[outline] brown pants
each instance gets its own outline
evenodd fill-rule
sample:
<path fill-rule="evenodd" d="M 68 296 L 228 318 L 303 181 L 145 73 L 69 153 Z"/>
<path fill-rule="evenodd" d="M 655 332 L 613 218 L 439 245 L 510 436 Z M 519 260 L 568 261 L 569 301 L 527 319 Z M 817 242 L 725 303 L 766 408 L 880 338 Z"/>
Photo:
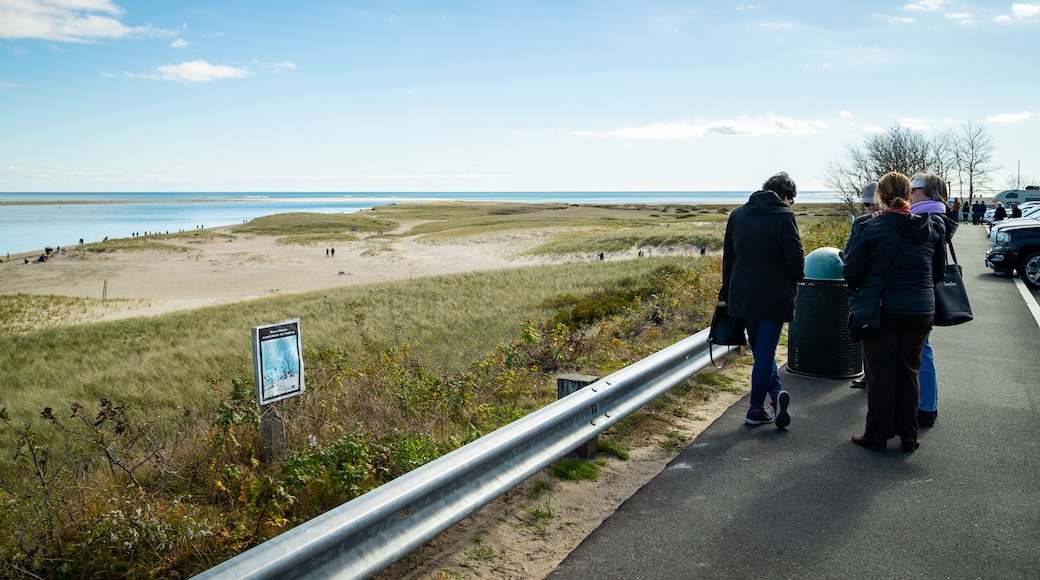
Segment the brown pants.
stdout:
<path fill-rule="evenodd" d="M 916 438 L 918 431 L 916 417 L 919 394 L 918 377 L 925 340 L 932 326 L 933 319 L 931 315 L 919 316 L 883 315 L 881 331 L 862 340 L 868 404 L 865 429 L 863 434 L 866 439 L 877 441 L 887 440 L 895 436 Z"/>

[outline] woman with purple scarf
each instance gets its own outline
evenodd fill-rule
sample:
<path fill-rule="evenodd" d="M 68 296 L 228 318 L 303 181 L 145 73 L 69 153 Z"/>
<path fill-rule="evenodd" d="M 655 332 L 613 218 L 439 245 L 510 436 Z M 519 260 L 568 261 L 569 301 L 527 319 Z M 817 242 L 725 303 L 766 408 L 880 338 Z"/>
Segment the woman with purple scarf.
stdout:
<path fill-rule="evenodd" d="M 911 178 L 910 211 L 912 215 L 930 214 L 936 229 L 943 233 L 945 237 L 944 245 L 952 239 L 958 224 L 949 218 L 946 213 L 948 192 L 948 186 L 940 176 L 929 173 L 919 172 Z M 929 334 L 925 341 L 919 375 L 919 399 L 917 419 L 919 427 L 933 427 L 936 420 L 938 392 L 937 377 L 934 361 L 934 355 Z"/>

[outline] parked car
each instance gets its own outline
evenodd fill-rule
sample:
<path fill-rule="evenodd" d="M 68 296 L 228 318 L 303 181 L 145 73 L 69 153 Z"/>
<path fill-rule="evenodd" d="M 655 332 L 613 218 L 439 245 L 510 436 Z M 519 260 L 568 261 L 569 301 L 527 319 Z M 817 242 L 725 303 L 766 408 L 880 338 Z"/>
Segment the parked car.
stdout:
<path fill-rule="evenodd" d="M 1012 276 L 1016 270 L 1025 283 L 1033 288 L 1040 289 L 1040 222 L 1033 220 L 1023 220 L 1018 223 L 1003 226 L 996 233 L 985 259 L 986 265 L 994 270 L 995 274 L 1002 276 Z"/>
<path fill-rule="evenodd" d="M 994 246 L 997 233 L 1002 229 L 1008 226 L 1024 222 L 1030 223 L 1034 223 L 1040 220 L 1040 206 L 1025 209 L 1021 218 L 1007 219 L 992 224 L 989 228 L 990 246 Z"/>

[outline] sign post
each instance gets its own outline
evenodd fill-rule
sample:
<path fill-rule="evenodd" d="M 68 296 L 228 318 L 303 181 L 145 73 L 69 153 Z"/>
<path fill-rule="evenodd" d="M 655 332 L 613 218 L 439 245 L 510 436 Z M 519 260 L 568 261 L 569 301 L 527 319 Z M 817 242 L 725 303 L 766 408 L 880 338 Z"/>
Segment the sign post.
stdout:
<path fill-rule="evenodd" d="M 252 328 L 252 345 L 255 377 L 257 388 L 257 401 L 260 408 L 262 445 L 261 456 L 262 461 L 272 461 L 285 453 L 284 426 L 279 401 L 304 393 L 302 350 L 299 318 L 273 323 Z"/>

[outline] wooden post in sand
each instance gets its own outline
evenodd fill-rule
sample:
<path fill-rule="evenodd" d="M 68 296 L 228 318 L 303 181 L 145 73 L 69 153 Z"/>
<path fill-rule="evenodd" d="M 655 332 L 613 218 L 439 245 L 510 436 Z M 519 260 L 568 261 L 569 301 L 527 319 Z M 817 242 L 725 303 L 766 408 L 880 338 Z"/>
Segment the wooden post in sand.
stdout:
<path fill-rule="evenodd" d="M 103 286 L 103 290 L 102 301 L 107 300 L 107 296 L 108 282 L 109 281 L 105 280 Z"/>
<path fill-rule="evenodd" d="M 595 376 L 579 374 L 567 374 L 557 377 L 558 400 L 579 390 L 584 387 L 596 382 L 599 378 Z M 595 456 L 598 450 L 598 434 L 577 448 L 574 452 L 580 459 L 589 459 Z"/>

